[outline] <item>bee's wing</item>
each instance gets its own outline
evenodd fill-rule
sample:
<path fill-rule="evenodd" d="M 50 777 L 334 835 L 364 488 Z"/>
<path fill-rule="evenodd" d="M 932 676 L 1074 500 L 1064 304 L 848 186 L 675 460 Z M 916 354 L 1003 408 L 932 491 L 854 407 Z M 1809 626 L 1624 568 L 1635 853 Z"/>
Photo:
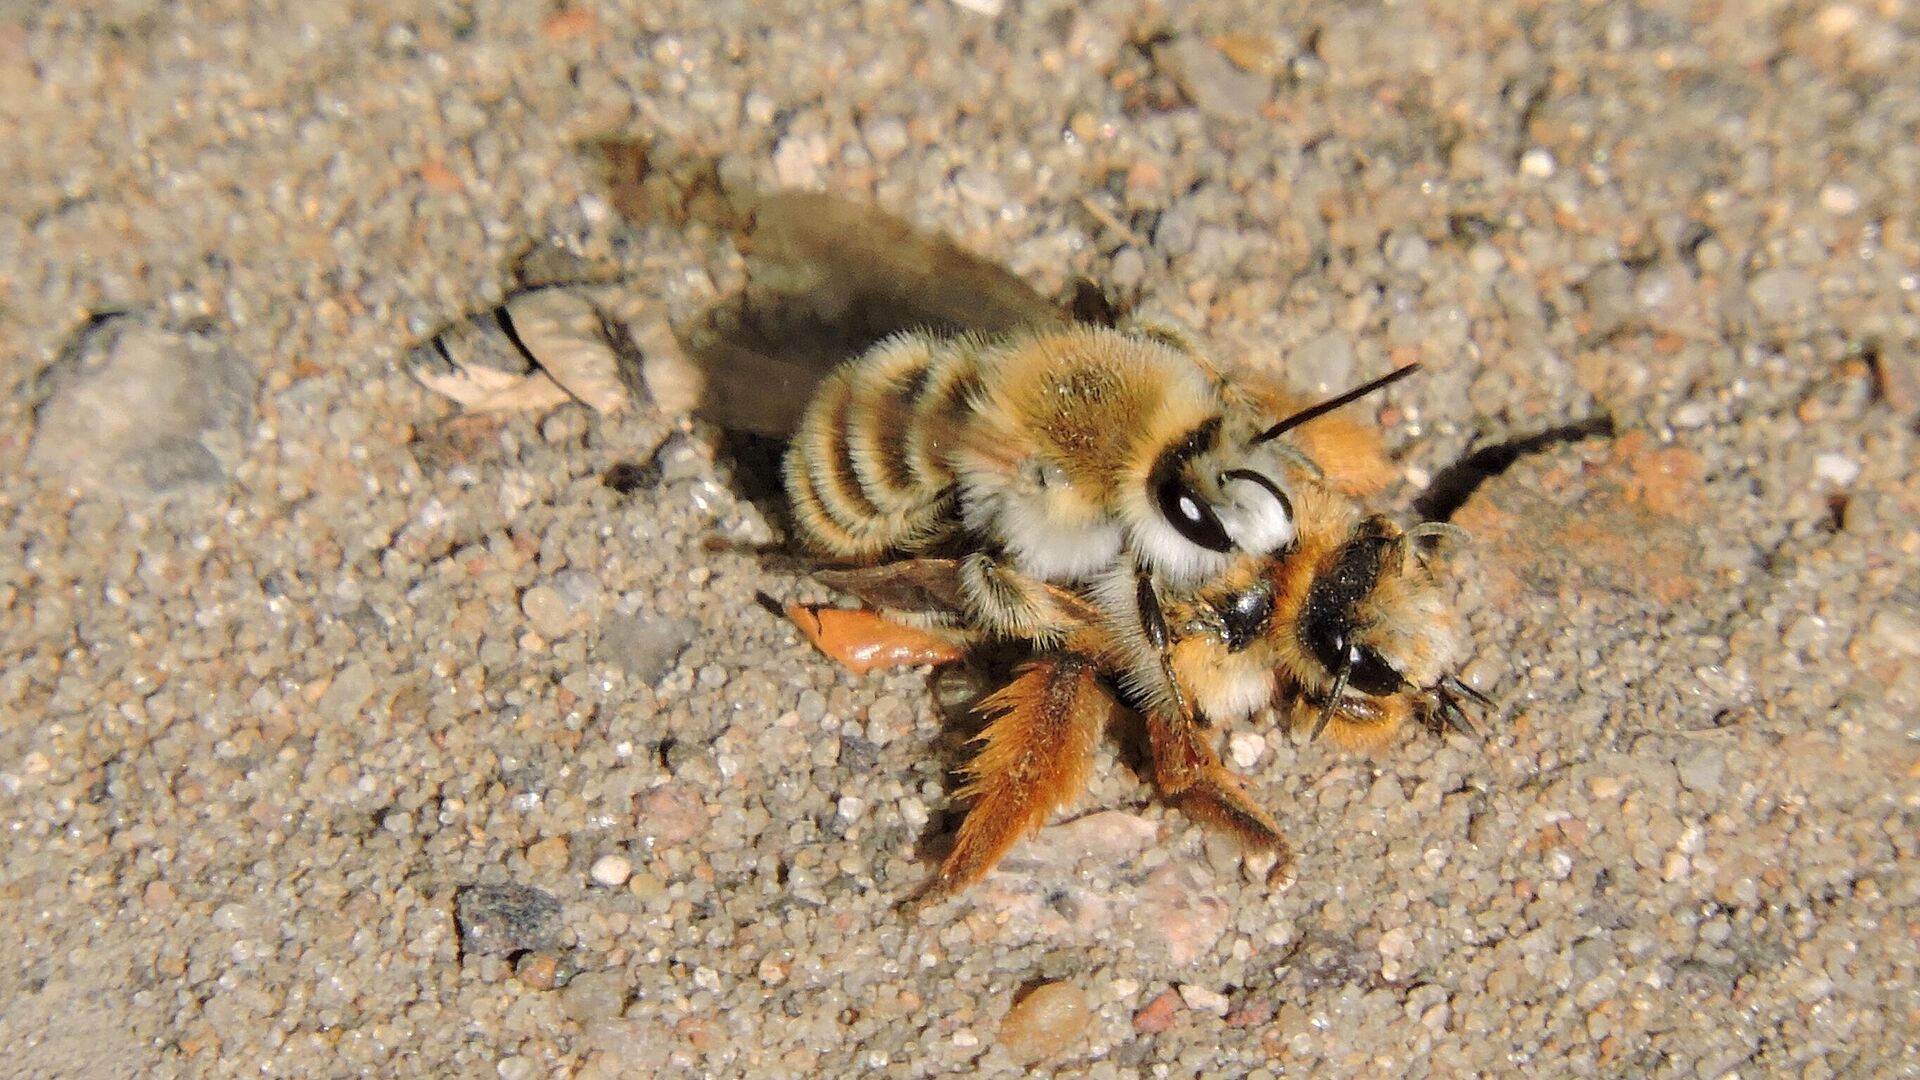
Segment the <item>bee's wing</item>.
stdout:
<path fill-rule="evenodd" d="M 954 559 L 923 558 L 900 560 L 875 566 L 815 571 L 815 579 L 874 607 L 896 612 L 930 615 L 966 621 L 970 611 L 961 586 L 960 563 Z M 1045 590 L 1069 619 L 1089 628 L 1100 624 L 1103 618 L 1099 610 L 1085 598 L 1057 586 L 1035 583 Z"/>
<path fill-rule="evenodd" d="M 924 558 L 903 560 L 867 567 L 823 569 L 813 573 L 815 579 L 868 605 L 888 611 L 938 616 L 944 618 L 961 618 L 966 610 L 959 582 L 957 559 Z"/>
<path fill-rule="evenodd" d="M 834 367 L 889 336 L 908 331 L 999 333 L 1021 325 L 1061 321 L 1064 317 L 1054 305 L 1010 272 L 964 251 L 945 237 L 921 231 L 874 207 L 816 193 L 780 193 L 756 200 L 736 230 L 737 243 L 747 259 L 747 286 L 715 307 L 686 336 L 685 349 L 706 382 L 700 412 L 726 429 L 783 437 L 792 430 L 818 382 Z"/>

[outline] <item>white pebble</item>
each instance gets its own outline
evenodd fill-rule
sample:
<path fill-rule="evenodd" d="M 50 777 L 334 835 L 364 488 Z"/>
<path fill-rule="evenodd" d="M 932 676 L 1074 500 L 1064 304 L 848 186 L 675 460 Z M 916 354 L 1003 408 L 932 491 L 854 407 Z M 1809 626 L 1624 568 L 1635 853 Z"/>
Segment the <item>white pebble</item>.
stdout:
<path fill-rule="evenodd" d="M 626 883 L 632 874 L 632 863 L 623 856 L 610 854 L 601 857 L 594 862 L 590 869 L 590 875 L 595 882 L 604 886 L 617 887 Z"/>
<path fill-rule="evenodd" d="M 1862 200 L 1857 191 L 1850 186 L 1840 182 L 1830 182 L 1821 189 L 1819 198 L 1822 208 L 1835 215 L 1844 215 L 1853 213 L 1860 209 Z"/>
<path fill-rule="evenodd" d="M 1242 769 L 1250 769 L 1256 765 L 1267 750 L 1267 744 L 1263 736 L 1257 732 L 1234 732 L 1228 739 L 1229 755 L 1236 766 Z"/>
<path fill-rule="evenodd" d="M 1850 486 L 1859 476 L 1862 468 L 1859 463 L 1841 454 L 1830 452 L 1817 454 L 1813 463 L 1816 476 L 1830 484 L 1840 487 Z"/>
<path fill-rule="evenodd" d="M 1671 414 L 1670 422 L 1676 429 L 1694 429 L 1705 425 L 1711 418 L 1711 408 L 1707 403 L 1696 401 L 1687 401 L 1676 407 Z"/>
<path fill-rule="evenodd" d="M 1184 984 L 1178 987 L 1178 992 L 1183 1002 L 1192 1010 L 1211 1014 L 1217 1016 L 1225 1016 L 1229 1009 L 1229 1001 L 1224 994 L 1192 984 Z"/>
<path fill-rule="evenodd" d="M 1520 159 L 1519 167 L 1522 174 L 1535 179 L 1547 179 L 1554 175 L 1557 165 L 1551 152 L 1543 148 L 1536 147 L 1525 152 Z"/>
<path fill-rule="evenodd" d="M 861 133 L 869 153 L 880 162 L 889 162 L 911 146 L 911 136 L 904 122 L 896 116 L 882 115 L 868 118 L 861 126 Z"/>
<path fill-rule="evenodd" d="M 849 795 L 840 797 L 837 803 L 837 813 L 841 819 L 851 822 L 860 818 L 865 812 L 867 804 L 865 800 L 856 796 Z"/>

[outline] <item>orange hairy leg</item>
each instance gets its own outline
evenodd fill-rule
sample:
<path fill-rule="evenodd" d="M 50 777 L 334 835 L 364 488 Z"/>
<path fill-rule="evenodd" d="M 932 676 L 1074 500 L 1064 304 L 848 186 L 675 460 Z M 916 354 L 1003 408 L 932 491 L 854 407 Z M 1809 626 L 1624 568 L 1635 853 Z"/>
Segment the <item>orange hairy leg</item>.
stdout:
<path fill-rule="evenodd" d="M 789 604 L 784 612 L 808 640 L 823 653 L 859 675 L 875 669 L 949 663 L 966 656 L 966 642 L 949 633 L 905 625 L 875 611 Z"/>
<path fill-rule="evenodd" d="M 1039 828 L 1053 811 L 1077 795 L 1084 788 L 1095 742 L 1115 705 L 1099 682 L 1096 662 L 1078 653 L 1057 654 L 1021 668 L 1012 682 L 986 699 L 980 710 L 996 716 L 975 741 L 984 744 L 965 770 L 969 780 L 959 794 L 973 802 L 953 847 L 925 896 L 929 901 L 947 897 L 982 879 L 1018 840 Z"/>
<path fill-rule="evenodd" d="M 1149 709 L 1146 718 L 1157 786 L 1164 798 L 1194 820 L 1229 833 L 1247 849 L 1273 852 L 1276 861 L 1267 876 L 1268 887 L 1277 887 L 1291 874 L 1293 858 L 1292 848 L 1271 816 L 1253 801 L 1243 787 L 1242 779 L 1224 766 L 1206 738 L 1208 730 L 1188 720 Z"/>

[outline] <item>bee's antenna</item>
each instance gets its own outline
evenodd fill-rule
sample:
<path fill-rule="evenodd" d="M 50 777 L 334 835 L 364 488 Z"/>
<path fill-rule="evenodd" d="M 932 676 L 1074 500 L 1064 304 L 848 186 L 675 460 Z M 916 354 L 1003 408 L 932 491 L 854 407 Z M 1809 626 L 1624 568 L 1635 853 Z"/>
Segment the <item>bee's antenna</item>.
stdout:
<path fill-rule="evenodd" d="M 1487 708 L 1491 708 L 1495 705 L 1490 698 L 1480 691 L 1467 684 L 1456 676 L 1448 675 L 1442 681 L 1446 688 L 1468 697 L 1481 706 Z"/>
<path fill-rule="evenodd" d="M 1411 374 L 1419 368 L 1419 362 L 1410 363 L 1356 388 L 1296 413 L 1280 421 L 1254 438 L 1253 443 L 1258 444 L 1270 441 L 1297 427 L 1387 386 Z"/>
<path fill-rule="evenodd" d="M 1469 738 L 1478 739 L 1480 734 L 1461 708 L 1458 700 L 1448 691 L 1443 690 L 1439 697 L 1440 702 L 1439 710 L 1443 719 L 1456 731 Z"/>

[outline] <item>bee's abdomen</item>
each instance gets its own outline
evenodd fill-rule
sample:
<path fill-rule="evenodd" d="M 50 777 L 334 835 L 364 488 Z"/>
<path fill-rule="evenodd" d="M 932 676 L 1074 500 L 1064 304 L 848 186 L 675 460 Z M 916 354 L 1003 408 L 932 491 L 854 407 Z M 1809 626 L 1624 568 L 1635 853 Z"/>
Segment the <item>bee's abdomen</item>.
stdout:
<path fill-rule="evenodd" d="M 977 367 L 972 342 L 905 335 L 888 340 L 834 372 L 819 389 L 801 421 L 785 462 L 786 485 L 804 540 L 825 553 L 863 560 L 891 551 L 909 552 L 940 533 L 952 508 L 953 471 L 946 457 L 946 434 L 965 410 Z"/>

